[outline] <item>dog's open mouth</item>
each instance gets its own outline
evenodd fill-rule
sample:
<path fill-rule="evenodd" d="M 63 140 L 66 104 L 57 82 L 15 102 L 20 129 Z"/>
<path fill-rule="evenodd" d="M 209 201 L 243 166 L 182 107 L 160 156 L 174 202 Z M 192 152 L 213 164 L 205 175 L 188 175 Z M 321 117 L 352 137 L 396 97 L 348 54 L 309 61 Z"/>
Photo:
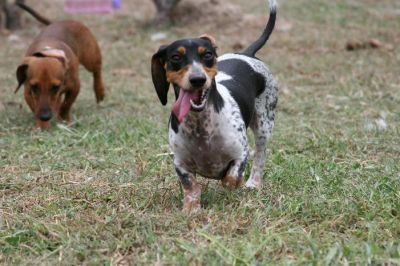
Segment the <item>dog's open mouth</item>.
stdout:
<path fill-rule="evenodd" d="M 172 108 L 173 112 L 181 123 L 191 110 L 193 111 L 200 112 L 205 108 L 207 101 L 209 90 L 207 87 L 207 89 L 190 91 L 188 90 L 180 89 L 179 96 L 177 100 L 174 104 Z"/>
<path fill-rule="evenodd" d="M 191 107 L 192 110 L 197 112 L 202 111 L 205 107 L 207 101 L 207 97 L 208 95 L 209 89 L 205 89 L 200 91 L 199 92 L 200 97 L 196 100 L 192 99 L 190 99 Z"/>

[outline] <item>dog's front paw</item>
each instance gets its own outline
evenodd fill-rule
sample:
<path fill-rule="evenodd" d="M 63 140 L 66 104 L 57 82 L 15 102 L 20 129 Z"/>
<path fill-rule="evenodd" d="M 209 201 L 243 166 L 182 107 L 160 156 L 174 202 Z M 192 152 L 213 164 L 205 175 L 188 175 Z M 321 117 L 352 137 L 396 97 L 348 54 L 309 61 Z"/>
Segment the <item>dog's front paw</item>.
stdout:
<path fill-rule="evenodd" d="M 187 214 L 190 214 L 199 212 L 201 209 L 200 202 L 196 200 L 197 201 L 190 201 L 192 202 L 185 201 L 183 207 L 182 211 Z"/>
<path fill-rule="evenodd" d="M 262 183 L 261 178 L 249 178 L 246 183 L 245 186 L 245 187 L 250 188 L 260 189 L 262 187 Z"/>
<path fill-rule="evenodd" d="M 59 119 L 67 124 L 69 124 L 71 121 L 70 115 L 69 113 L 65 113 L 61 112 L 59 115 Z"/>

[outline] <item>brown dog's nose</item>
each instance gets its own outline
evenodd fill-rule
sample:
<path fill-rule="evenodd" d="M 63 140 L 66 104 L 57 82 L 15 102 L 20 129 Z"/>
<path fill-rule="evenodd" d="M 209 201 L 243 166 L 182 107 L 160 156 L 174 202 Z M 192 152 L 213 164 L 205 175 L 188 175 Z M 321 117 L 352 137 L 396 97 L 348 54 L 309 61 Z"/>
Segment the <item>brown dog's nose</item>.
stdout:
<path fill-rule="evenodd" d="M 42 109 L 39 114 L 39 119 L 42 121 L 49 121 L 52 117 L 52 113 L 50 109 L 48 108 L 44 109 Z"/>
<path fill-rule="evenodd" d="M 201 75 L 193 75 L 189 77 L 189 81 L 193 87 L 200 87 L 204 85 L 206 81 L 206 76 L 203 74 L 199 74 Z"/>

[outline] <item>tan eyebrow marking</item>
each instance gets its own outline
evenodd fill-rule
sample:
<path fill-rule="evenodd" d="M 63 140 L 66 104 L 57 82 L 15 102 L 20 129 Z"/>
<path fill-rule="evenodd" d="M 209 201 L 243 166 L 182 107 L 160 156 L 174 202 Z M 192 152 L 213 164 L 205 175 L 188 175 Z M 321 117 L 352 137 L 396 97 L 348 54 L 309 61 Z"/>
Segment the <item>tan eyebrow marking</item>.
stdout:
<path fill-rule="evenodd" d="M 180 54 L 185 55 L 186 53 L 186 48 L 181 46 L 181 48 L 180 46 L 177 50 Z"/>
<path fill-rule="evenodd" d="M 202 46 L 198 47 L 198 53 L 201 55 L 205 53 L 206 52 L 206 48 Z"/>

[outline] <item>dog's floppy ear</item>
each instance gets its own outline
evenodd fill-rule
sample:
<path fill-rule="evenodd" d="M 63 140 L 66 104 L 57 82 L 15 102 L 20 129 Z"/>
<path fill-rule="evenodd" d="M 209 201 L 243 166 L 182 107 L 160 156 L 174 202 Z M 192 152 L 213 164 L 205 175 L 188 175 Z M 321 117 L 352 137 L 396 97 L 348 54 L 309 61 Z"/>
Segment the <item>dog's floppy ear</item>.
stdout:
<path fill-rule="evenodd" d="M 198 38 L 206 40 L 210 42 L 214 49 L 217 49 L 216 41 L 215 38 L 207 34 L 204 34 L 202 35 Z"/>
<path fill-rule="evenodd" d="M 66 70 L 67 70 L 69 66 L 69 62 L 66 56 L 64 51 L 59 49 L 48 48 L 34 54 L 34 56 L 41 57 L 49 57 L 58 59 L 63 65 Z"/>
<path fill-rule="evenodd" d="M 17 92 L 27 79 L 27 73 L 29 66 L 30 57 L 26 57 L 23 61 L 18 67 L 16 72 L 16 76 L 18 83 L 18 85 L 14 92 L 14 93 L 18 93 Z"/>
<path fill-rule="evenodd" d="M 165 55 L 167 46 L 161 46 L 157 52 L 152 56 L 151 65 L 152 80 L 156 90 L 159 99 L 163 105 L 166 105 L 167 101 L 167 97 L 169 88 L 169 83 L 166 76 L 166 71 L 164 67 L 165 61 Z"/>

